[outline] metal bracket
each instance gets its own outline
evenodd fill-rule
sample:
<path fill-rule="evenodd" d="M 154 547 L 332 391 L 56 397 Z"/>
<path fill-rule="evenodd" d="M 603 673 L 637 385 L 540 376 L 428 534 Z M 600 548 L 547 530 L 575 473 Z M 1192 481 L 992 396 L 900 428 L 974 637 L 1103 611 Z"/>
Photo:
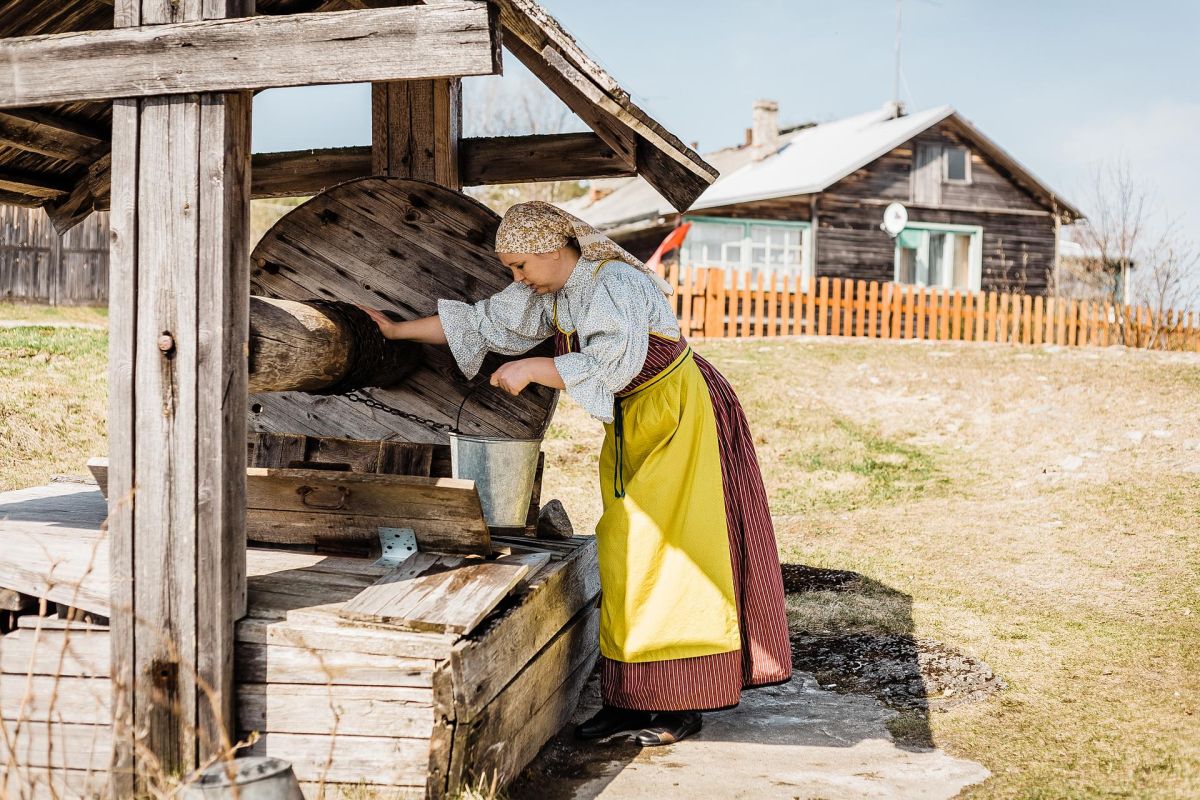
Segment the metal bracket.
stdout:
<path fill-rule="evenodd" d="M 379 527 L 378 532 L 382 556 L 375 562 L 375 566 L 396 567 L 417 552 L 418 548 L 414 530 L 410 528 Z"/>

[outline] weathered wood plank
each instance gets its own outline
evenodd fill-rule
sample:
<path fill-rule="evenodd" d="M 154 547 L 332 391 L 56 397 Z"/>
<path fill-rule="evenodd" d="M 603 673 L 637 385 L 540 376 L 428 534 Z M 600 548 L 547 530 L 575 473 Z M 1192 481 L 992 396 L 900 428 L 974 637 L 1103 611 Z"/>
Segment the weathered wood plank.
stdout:
<path fill-rule="evenodd" d="M 459 164 L 462 123 L 462 86 L 460 78 L 393 81 L 372 84 L 372 173 L 427 181 L 456 190 L 462 187 Z"/>
<path fill-rule="evenodd" d="M 499 776 L 500 782 L 505 783 L 515 777 L 569 718 L 575 707 L 581 690 L 598 656 L 599 608 L 586 608 L 543 650 L 527 665 L 518 677 L 475 718 L 468 721 L 459 719 L 455 747 L 463 746 L 470 755 L 464 765 L 460 781 Z"/>
<path fill-rule="evenodd" d="M 238 643 L 236 659 L 236 673 L 240 682 L 251 683 L 289 683 L 327 685 L 402 686 L 406 687 L 427 688 L 431 687 L 431 676 L 436 663 L 431 659 L 385 656 L 348 651 L 323 651 L 304 648 Z"/>
<path fill-rule="evenodd" d="M 252 468 L 247 470 L 246 497 L 250 538 L 257 541 L 271 541 L 263 536 L 284 537 L 292 543 L 305 536 L 312 543 L 324 536 L 378 541 L 378 527 L 413 527 L 421 549 L 487 555 L 490 551 L 490 538 L 474 483 L 457 479 L 307 470 L 271 470 Z M 313 523 L 319 527 L 305 534 L 304 526 Z"/>
<path fill-rule="evenodd" d="M 429 746 L 427 738 L 407 738 L 348 736 L 331 737 L 301 734 L 267 733 L 245 752 L 250 755 L 278 757 L 291 763 L 299 781 L 347 783 L 362 783 L 371 785 L 423 787 L 425 783 Z"/>
<path fill-rule="evenodd" d="M 374 686 L 349 686 L 275 683 L 241 683 L 237 690 L 238 726 L 243 733 L 251 731 L 336 736 L 379 736 L 409 738 L 428 738 L 434 725 L 433 693 L 430 689 Z"/>
<path fill-rule="evenodd" d="M 516 561 L 482 561 L 418 552 L 356 597 L 345 604 L 338 614 L 344 618 L 380 622 L 411 630 L 427 630 L 462 634 L 474 629 L 531 570 L 531 563 Z"/>
<path fill-rule="evenodd" d="M 20 798 L 24 800 L 63 800 L 67 798 L 92 798 L 105 796 L 108 777 L 104 770 L 95 771 L 24 766 L 17 769 L 6 770 L 0 776 L 0 796 Z"/>
<path fill-rule="evenodd" d="M 500 70 L 495 26 L 487 4 L 452 1 L 430 5 L 280 16 L 191 21 L 126 28 L 14 38 L 0 41 L 0 108 L 113 98 L 243 90 L 271 87 L 492 74 Z"/>
<path fill-rule="evenodd" d="M 1 723 L 15 762 L 20 765 L 31 767 L 49 767 L 101 771 L 107 769 L 112 747 L 112 730 L 110 725 L 93 725 L 70 723 L 50 723 L 28 722 L 20 724 L 6 719 Z"/>
<path fill-rule="evenodd" d="M 0 646 L 0 672 L 12 675 L 27 675 L 95 677 L 109 678 L 111 664 L 110 637 L 107 631 L 81 623 L 69 623 L 65 630 L 20 629 L 4 637 Z"/>
<path fill-rule="evenodd" d="M 45 720 L 92 725 L 109 725 L 111 720 L 112 683 L 106 678 L 66 677 L 39 675 L 6 674 L 0 675 L 0 713 L 4 718 L 25 720 L 27 725 L 44 725 Z"/>
<path fill-rule="evenodd" d="M 99 141 L 90 137 L 80 135 L 62 127 L 49 125 L 44 119 L 31 118 L 17 113 L 0 113 L 0 143 L 20 150 L 74 163 L 91 164 L 100 153 L 96 152 L 98 146 L 108 148 Z"/>
<path fill-rule="evenodd" d="M 464 185 L 482 185 L 527 182 L 587 179 L 606 177 L 624 177 L 636 174 L 636 169 L 621 157 L 600 137 L 593 132 L 463 139 L 461 149 L 461 171 Z"/>
<path fill-rule="evenodd" d="M 576 552 L 542 572 L 520 602 L 455 647 L 452 660 L 455 674 L 454 685 L 459 718 L 469 719 L 478 714 L 520 671 L 529 660 L 529 654 L 537 652 L 553 638 L 581 608 L 595 602 L 600 590 L 597 552 L 594 539 L 575 537 Z"/>
<path fill-rule="evenodd" d="M 322 612 L 309 615 L 298 614 L 284 621 L 273 621 L 251 618 L 242 619 L 237 626 L 238 641 L 249 644 L 292 647 L 316 651 L 351 651 L 367 655 L 428 659 L 436 661 L 449 659 L 454 643 L 459 639 L 458 635 L 400 631 L 392 629 L 340 625 L 336 613 Z"/>

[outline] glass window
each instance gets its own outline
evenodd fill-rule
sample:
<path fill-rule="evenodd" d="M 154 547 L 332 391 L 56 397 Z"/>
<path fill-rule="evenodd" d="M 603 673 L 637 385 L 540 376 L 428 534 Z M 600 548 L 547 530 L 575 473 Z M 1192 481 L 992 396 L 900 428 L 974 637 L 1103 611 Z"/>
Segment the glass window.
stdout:
<path fill-rule="evenodd" d="M 690 218 L 692 226 L 682 247 L 681 264 L 686 267 L 720 267 L 726 269 L 732 279 L 736 273 L 746 272 L 754 279 L 760 271 L 793 276 L 807 276 L 806 254 L 809 239 L 808 224 L 764 223 L 760 221 L 716 220 L 709 221 Z"/>
<path fill-rule="evenodd" d="M 945 157 L 945 179 L 949 181 L 969 182 L 969 150 L 964 147 L 948 147 L 944 149 Z"/>
<path fill-rule="evenodd" d="M 979 290 L 981 250 L 977 245 L 981 232 L 964 233 L 953 229 L 944 229 L 931 225 L 926 227 L 904 229 L 896 238 L 895 253 L 895 281 L 920 286 L 949 288 L 963 290 Z"/>

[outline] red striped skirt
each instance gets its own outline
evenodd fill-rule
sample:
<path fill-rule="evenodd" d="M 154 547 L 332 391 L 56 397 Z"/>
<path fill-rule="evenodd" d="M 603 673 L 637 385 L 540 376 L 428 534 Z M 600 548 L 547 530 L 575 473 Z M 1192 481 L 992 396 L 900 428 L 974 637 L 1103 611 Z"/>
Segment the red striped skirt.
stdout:
<path fill-rule="evenodd" d="M 737 705 L 741 689 L 784 682 L 791 677 L 791 656 L 780 567 L 769 506 L 747 420 L 732 387 L 716 368 L 697 354 L 692 353 L 709 391 L 716 419 L 729 544 L 742 649 L 712 655 L 657 661 L 630 663 L 602 657 L 601 686 L 605 704 L 643 710 L 710 710 Z M 627 392 L 655 377 L 687 349 L 687 343 L 650 335 L 649 351 L 642 371 L 622 392 Z M 560 354 L 579 349 L 575 337 L 557 334 L 556 351 Z"/>

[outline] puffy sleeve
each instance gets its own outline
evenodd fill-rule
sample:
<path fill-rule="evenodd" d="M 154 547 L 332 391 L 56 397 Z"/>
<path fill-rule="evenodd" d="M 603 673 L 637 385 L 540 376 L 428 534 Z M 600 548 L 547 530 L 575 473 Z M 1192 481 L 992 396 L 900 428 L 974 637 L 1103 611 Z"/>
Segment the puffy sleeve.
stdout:
<path fill-rule="evenodd" d="M 647 355 L 649 339 L 651 303 L 637 283 L 624 278 L 615 270 L 600 282 L 592 299 L 577 326 L 581 352 L 564 354 L 555 358 L 555 364 L 568 392 L 588 413 L 605 422 L 612 422 L 614 415 L 614 394 L 632 381 L 642 369 Z"/>
<path fill-rule="evenodd" d="M 516 355 L 528 351 L 553 334 L 553 327 L 547 316 L 546 298 L 538 295 L 525 285 L 515 282 L 496 294 L 472 304 L 443 299 L 438 302 L 438 314 L 453 356 L 465 376 L 472 379 L 478 372 L 487 353 L 491 351 L 507 355 Z"/>

